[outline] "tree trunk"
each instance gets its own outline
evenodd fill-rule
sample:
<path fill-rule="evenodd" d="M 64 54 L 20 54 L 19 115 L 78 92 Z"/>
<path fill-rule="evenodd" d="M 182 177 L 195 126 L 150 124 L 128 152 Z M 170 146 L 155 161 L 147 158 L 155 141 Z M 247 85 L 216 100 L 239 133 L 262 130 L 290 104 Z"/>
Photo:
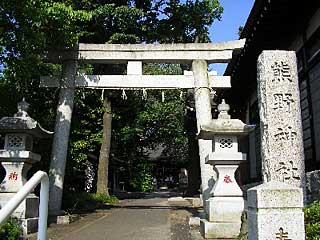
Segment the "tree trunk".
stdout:
<path fill-rule="evenodd" d="M 111 139 L 112 119 L 111 106 L 111 102 L 106 96 L 104 100 L 104 104 L 105 111 L 103 117 L 103 137 L 101 146 L 98 166 L 97 187 L 97 193 L 102 193 L 108 195 L 109 195 L 108 188 L 108 176 L 109 158 L 111 143 Z"/>
<path fill-rule="evenodd" d="M 187 170 L 188 170 L 188 186 L 185 195 L 191 197 L 199 193 L 200 185 L 200 164 L 199 153 L 198 144 L 196 138 L 196 131 L 197 133 L 196 125 L 196 121 L 195 123 L 196 118 L 194 112 L 188 111 L 186 117 L 185 122 L 186 120 L 186 127 L 188 134 L 188 152 L 189 158 Z"/>

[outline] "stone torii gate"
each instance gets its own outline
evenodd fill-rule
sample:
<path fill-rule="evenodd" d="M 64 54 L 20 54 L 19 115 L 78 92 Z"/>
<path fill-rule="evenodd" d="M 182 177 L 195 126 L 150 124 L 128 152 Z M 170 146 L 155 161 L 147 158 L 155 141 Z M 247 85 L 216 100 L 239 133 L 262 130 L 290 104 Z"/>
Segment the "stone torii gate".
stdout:
<path fill-rule="evenodd" d="M 60 213 L 67 152 L 74 98 L 74 88 L 79 87 L 110 89 L 179 89 L 195 89 L 195 105 L 198 130 L 212 119 L 210 99 L 210 90 L 220 88 L 231 88 L 230 76 L 215 76 L 208 74 L 208 63 L 226 63 L 231 60 L 233 51 L 244 47 L 245 39 L 221 43 L 201 43 L 179 44 L 79 44 L 77 48 L 63 51 L 49 52 L 46 57 L 46 61 L 52 63 L 63 63 L 62 77 L 51 76 L 41 77 L 41 87 L 60 87 L 59 97 L 50 168 L 50 195 L 49 208 L 52 215 Z M 215 176 L 212 166 L 205 164 L 205 159 L 212 149 L 212 140 L 199 139 L 199 148 L 202 188 L 203 200 L 205 204 L 213 184 L 212 177 Z M 192 64 L 192 72 L 188 72 L 183 75 L 142 75 L 142 63 L 183 63 Z M 78 63 L 95 64 L 93 63 L 105 64 L 109 63 L 116 64 L 127 64 L 127 75 L 82 75 L 77 73 Z"/>

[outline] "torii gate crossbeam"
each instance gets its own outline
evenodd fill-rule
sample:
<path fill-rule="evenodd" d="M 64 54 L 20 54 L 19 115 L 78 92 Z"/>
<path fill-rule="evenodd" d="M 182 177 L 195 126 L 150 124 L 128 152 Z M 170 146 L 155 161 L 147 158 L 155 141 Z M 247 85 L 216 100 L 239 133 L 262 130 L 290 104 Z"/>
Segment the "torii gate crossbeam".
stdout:
<path fill-rule="evenodd" d="M 245 38 L 240 40 L 218 43 L 200 43 L 178 44 L 82 44 L 80 43 L 77 49 L 73 49 L 60 51 L 51 51 L 47 52 L 45 60 L 52 63 L 60 63 L 67 60 L 75 60 L 84 63 L 125 63 L 128 61 L 138 61 L 155 63 L 190 63 L 195 60 L 205 60 L 208 64 L 213 63 L 228 63 L 232 57 L 232 51 L 243 48 L 245 42 Z"/>

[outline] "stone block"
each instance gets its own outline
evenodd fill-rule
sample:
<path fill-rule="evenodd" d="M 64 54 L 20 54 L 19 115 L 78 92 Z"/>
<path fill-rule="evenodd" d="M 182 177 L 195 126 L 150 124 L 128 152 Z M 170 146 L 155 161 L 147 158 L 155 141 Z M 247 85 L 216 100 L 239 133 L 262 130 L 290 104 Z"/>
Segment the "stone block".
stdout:
<path fill-rule="evenodd" d="M 252 188 L 248 190 L 247 199 L 248 208 L 257 208 L 261 209 L 278 208 L 303 208 L 303 192 L 301 188 L 296 187 L 280 182 L 268 182 Z"/>
<path fill-rule="evenodd" d="M 223 161 L 231 161 L 233 160 L 237 162 L 246 160 L 247 158 L 246 154 L 245 153 L 237 152 L 231 153 L 233 152 L 213 152 L 209 154 L 207 160 L 206 158 L 206 163 L 209 164 L 214 164 L 220 160 L 220 162 Z"/>
<path fill-rule="evenodd" d="M 69 224 L 76 221 L 80 219 L 80 216 L 76 214 L 69 214 L 67 215 L 63 215 L 49 216 L 49 223 L 54 223 L 60 225 Z"/>
<path fill-rule="evenodd" d="M 127 74 L 134 75 L 142 75 L 142 61 L 128 61 L 127 68 Z"/>
<path fill-rule="evenodd" d="M 303 206 L 303 189 L 289 185 L 282 182 L 268 182 L 255 187 L 248 190 L 248 221 L 249 225 L 248 232 L 248 240 L 267 239 L 276 239 L 280 236 L 287 237 L 279 239 L 288 239 L 303 240 L 305 239 Z"/>
<path fill-rule="evenodd" d="M 29 218 L 27 219 L 20 219 L 19 221 L 21 225 L 22 228 L 23 236 L 25 236 L 29 234 L 34 233 L 38 231 L 38 218 Z"/>
<path fill-rule="evenodd" d="M 206 217 L 207 220 L 211 222 L 234 222 L 238 223 L 241 222 L 241 216 L 243 212 L 244 208 L 244 201 L 242 197 L 214 197 L 207 200 L 207 211 L 208 215 Z"/>
<path fill-rule="evenodd" d="M 237 222 L 230 222 L 232 223 L 224 222 L 210 222 L 205 219 L 201 219 L 200 222 L 200 231 L 202 235 L 204 238 L 223 239 L 235 239 L 238 235 L 240 231 L 241 226 L 241 222 L 235 223 Z"/>
<path fill-rule="evenodd" d="M 17 218 L 20 219 L 33 218 L 38 217 L 39 199 L 38 197 L 33 194 L 30 194 L 15 210 L 12 215 L 12 216 Z M 1 208 L 7 204 L 7 202 L 17 193 L 1 193 L 0 196 L 0 206 Z"/>
<path fill-rule="evenodd" d="M 192 227 L 199 227 L 200 225 L 200 217 L 190 217 L 189 220 L 189 226 Z"/>

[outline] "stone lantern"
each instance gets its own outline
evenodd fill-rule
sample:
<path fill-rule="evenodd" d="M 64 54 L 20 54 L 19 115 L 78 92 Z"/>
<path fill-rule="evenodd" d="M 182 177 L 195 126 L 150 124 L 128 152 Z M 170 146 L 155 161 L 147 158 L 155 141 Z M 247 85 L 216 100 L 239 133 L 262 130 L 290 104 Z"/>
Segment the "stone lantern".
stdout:
<path fill-rule="evenodd" d="M 213 140 L 213 151 L 206 157 L 206 163 L 212 165 L 217 172 L 218 178 L 211 192 L 211 196 L 207 201 L 206 219 L 201 219 L 200 226 L 200 231 L 205 238 L 235 238 L 240 233 L 241 221 L 241 216 L 244 209 L 244 204 L 243 193 L 235 179 L 235 172 L 242 161 L 246 160 L 246 154 L 239 151 L 239 137 L 248 134 L 249 131 L 253 130 L 254 126 L 245 124 L 240 120 L 236 119 L 232 119 L 228 113 L 230 107 L 222 99 L 222 103 L 218 105 L 218 119 L 214 119 L 206 125 L 200 126 L 200 131 L 198 135 L 199 139 Z"/>
<path fill-rule="evenodd" d="M 0 120 L 0 133 L 5 133 L 5 138 L 4 149 L 0 150 L 0 161 L 5 170 L 5 176 L 0 185 L 0 207 L 4 206 L 22 187 L 27 181 L 27 173 L 34 163 L 39 162 L 42 157 L 38 154 L 32 152 L 35 138 L 48 138 L 52 133 L 43 129 L 37 121 L 28 116 L 27 110 L 28 110 L 29 105 L 24 99 L 17 104 L 18 112 L 12 117 L 5 117 Z M 34 194 L 30 194 L 20 205 L 11 216 L 18 218 L 21 223 L 24 235 L 36 231 L 38 219 L 38 209 L 39 199 Z"/>

